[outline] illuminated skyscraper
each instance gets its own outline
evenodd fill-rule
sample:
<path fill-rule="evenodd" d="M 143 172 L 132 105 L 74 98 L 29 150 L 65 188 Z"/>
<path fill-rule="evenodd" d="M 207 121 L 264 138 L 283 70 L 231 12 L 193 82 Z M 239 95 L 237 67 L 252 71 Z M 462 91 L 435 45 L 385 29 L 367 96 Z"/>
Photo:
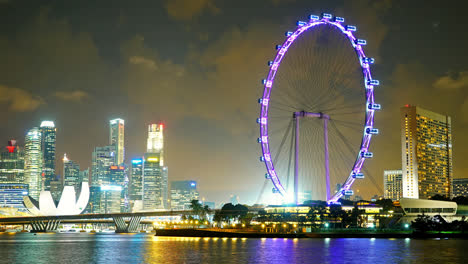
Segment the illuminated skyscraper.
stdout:
<path fill-rule="evenodd" d="M 66 154 L 65 153 L 63 160 L 63 172 L 64 186 L 73 186 L 75 190 L 76 193 L 78 193 L 80 189 L 81 185 L 80 172 L 80 165 L 75 162 L 67 158 Z"/>
<path fill-rule="evenodd" d="M 390 199 L 394 201 L 400 200 L 402 196 L 402 170 L 385 170 L 384 173 L 384 198 L 386 199 Z"/>
<path fill-rule="evenodd" d="M 142 183 L 143 187 L 143 210 L 149 210 L 162 209 L 166 208 L 167 204 L 167 168 L 160 165 L 160 158 L 159 154 L 155 153 L 146 153 L 144 157 L 143 163 L 143 179 Z"/>
<path fill-rule="evenodd" d="M 124 146 L 124 120 L 122 119 L 112 119 L 114 120 L 110 120 L 110 145 L 115 147 L 116 157 L 116 165 L 121 165 L 124 161 L 125 153 Z"/>
<path fill-rule="evenodd" d="M 50 190 L 50 182 L 54 180 L 55 176 L 55 168 L 56 136 L 56 130 L 55 125 L 53 121 L 42 121 L 40 128 L 41 133 L 42 137 L 41 138 L 41 146 L 43 154 L 43 163 L 42 170 L 44 181 L 44 190 Z"/>
<path fill-rule="evenodd" d="M 0 152 L 0 183 L 24 183 L 24 151 L 16 145 L 16 141 L 11 139 L 5 149 Z"/>
<path fill-rule="evenodd" d="M 106 146 L 104 147 L 96 147 L 92 155 L 92 159 L 91 186 L 99 186 L 103 184 L 106 184 L 107 174 L 109 166 L 116 165 L 116 150 L 114 146 Z"/>
<path fill-rule="evenodd" d="M 135 201 L 142 200 L 142 191 L 143 169 L 143 158 L 134 158 L 136 159 L 132 159 L 131 164 L 130 191 L 129 189 L 130 194 L 129 196 L 131 201 Z"/>
<path fill-rule="evenodd" d="M 199 200 L 199 194 L 197 190 L 197 185 L 196 181 L 171 181 L 171 189 L 170 193 L 171 199 L 171 210 L 190 210 L 191 200 Z"/>
<path fill-rule="evenodd" d="M 161 158 L 160 163 L 161 166 L 164 166 L 164 158 L 163 151 L 164 147 L 163 130 L 163 124 L 150 124 L 148 127 L 147 151 L 147 153 L 159 153 Z"/>
<path fill-rule="evenodd" d="M 462 196 L 468 197 L 468 178 L 454 178 L 453 181 L 453 197 L 457 197 Z"/>
<path fill-rule="evenodd" d="M 407 105 L 406 107 L 401 108 L 401 141 L 402 145 L 403 197 L 407 198 L 426 199 L 430 198 L 437 194 L 452 198 L 452 142 L 451 117 L 436 113 L 414 106 Z"/>
<path fill-rule="evenodd" d="M 24 179 L 24 183 L 29 185 L 29 195 L 33 198 L 37 200 L 42 189 L 42 166 L 43 162 L 42 141 L 42 137 L 41 132 L 39 128 L 35 127 L 28 131 L 26 135 L 25 142 L 25 160 Z"/>

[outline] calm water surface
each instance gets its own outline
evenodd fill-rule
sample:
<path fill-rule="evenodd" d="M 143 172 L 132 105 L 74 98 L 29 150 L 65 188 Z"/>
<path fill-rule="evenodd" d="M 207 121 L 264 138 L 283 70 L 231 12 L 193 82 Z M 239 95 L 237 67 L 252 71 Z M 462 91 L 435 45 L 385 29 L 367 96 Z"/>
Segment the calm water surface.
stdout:
<path fill-rule="evenodd" d="M 446 239 L 436 240 L 396 239 L 244 239 L 155 237 L 149 234 L 100 234 L 72 233 L 42 234 L 18 233 L 16 234 L 0 234 L 0 263 L 108 263 L 289 263 L 445 263 L 468 263 L 468 240 Z"/>

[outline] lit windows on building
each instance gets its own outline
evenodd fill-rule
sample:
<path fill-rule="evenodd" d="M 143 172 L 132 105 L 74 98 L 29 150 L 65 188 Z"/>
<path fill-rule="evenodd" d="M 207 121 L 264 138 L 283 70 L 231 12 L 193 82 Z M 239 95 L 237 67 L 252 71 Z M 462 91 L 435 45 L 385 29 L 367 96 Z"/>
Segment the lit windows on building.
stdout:
<path fill-rule="evenodd" d="M 124 120 L 119 118 L 117 119 L 110 120 L 110 145 L 115 147 L 116 157 L 116 163 L 117 165 L 121 165 L 124 161 L 125 156 L 124 141 Z"/>
<path fill-rule="evenodd" d="M 42 135 L 41 140 L 41 146 L 43 158 L 43 164 L 42 168 L 44 183 L 44 190 L 50 190 L 50 182 L 54 180 L 56 172 L 55 171 L 56 146 L 56 130 L 55 125 L 53 121 L 42 121 L 40 126 L 40 130 Z"/>
<path fill-rule="evenodd" d="M 165 209 L 167 205 L 167 167 L 160 166 L 160 154 L 154 153 L 147 153 L 144 155 L 143 174 L 143 210 Z"/>
<path fill-rule="evenodd" d="M 25 160 L 24 179 L 24 183 L 29 185 L 29 195 L 33 198 L 37 200 L 42 189 L 42 167 L 43 163 L 42 140 L 42 134 L 39 128 L 36 127 L 29 130 L 26 135 L 25 142 Z"/>
<path fill-rule="evenodd" d="M 142 187 L 143 179 L 143 158 L 135 158 L 137 159 L 132 159 L 131 164 L 130 182 L 129 193 L 129 197 L 131 201 L 143 200 L 142 199 L 142 191 L 143 185 Z"/>
<path fill-rule="evenodd" d="M 448 197 L 452 197 L 452 150 L 451 117 L 435 113 L 418 107 L 408 105 L 405 107 L 401 108 L 401 126 L 402 130 L 401 137 L 402 147 L 403 197 L 408 198 L 414 198 L 427 199 L 435 195 L 440 195 Z"/>
<path fill-rule="evenodd" d="M 163 153 L 164 145 L 164 136 L 163 131 L 164 127 L 163 124 L 159 123 L 160 124 L 150 124 L 148 127 L 147 149 L 147 153 L 159 153 L 160 155 L 160 165 L 164 167 L 164 157 Z"/>
<path fill-rule="evenodd" d="M 5 148 L 0 151 L 0 183 L 24 183 L 24 153 L 23 149 L 16 145 L 16 140 L 10 140 Z"/>
<path fill-rule="evenodd" d="M 74 187 L 75 191 L 75 193 L 78 193 L 80 189 L 82 180 L 81 181 L 80 172 L 80 165 L 75 162 L 67 158 L 66 154 L 65 153 L 63 160 L 63 180 L 64 186 L 70 186 Z"/>
<path fill-rule="evenodd" d="M 468 197 L 468 178 L 454 178 L 453 181 L 453 197 L 457 197 L 462 196 Z"/>
<path fill-rule="evenodd" d="M 190 210 L 191 200 L 199 200 L 199 194 L 197 190 L 197 182 L 191 180 L 189 181 L 172 181 L 171 184 L 170 194 L 171 200 L 171 210 Z"/>
<path fill-rule="evenodd" d="M 384 173 L 384 198 L 386 199 L 390 199 L 394 201 L 399 201 L 402 196 L 402 170 L 385 170 Z"/>
<path fill-rule="evenodd" d="M 21 211 L 27 211 L 23 204 L 23 196 L 28 196 L 28 185 L 19 183 L 0 183 L 0 207 L 7 207 L 16 208 Z"/>
<path fill-rule="evenodd" d="M 115 146 L 106 146 L 104 147 L 96 147 L 92 154 L 91 182 L 91 186 L 99 186 L 103 184 L 109 184 L 107 174 L 109 166 L 116 165 L 116 150 Z"/>

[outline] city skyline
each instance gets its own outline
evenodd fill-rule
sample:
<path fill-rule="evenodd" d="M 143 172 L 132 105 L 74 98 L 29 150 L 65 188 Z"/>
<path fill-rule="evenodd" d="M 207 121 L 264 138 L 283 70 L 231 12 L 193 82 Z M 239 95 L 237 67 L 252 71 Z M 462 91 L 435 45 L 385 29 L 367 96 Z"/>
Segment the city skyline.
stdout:
<path fill-rule="evenodd" d="M 302 14 L 328 12 L 345 17 L 351 23 L 358 25 L 358 35 L 369 40 L 366 49 L 376 58 L 375 73 L 382 85 L 374 94 L 383 108 L 375 122 L 381 133 L 373 142 L 371 148 L 376 157 L 365 165 L 383 189 L 380 179 L 384 168 L 399 168 L 401 163 L 398 110 L 404 104 L 413 104 L 453 117 L 454 178 L 465 177 L 468 167 L 461 160 L 468 153 L 466 134 L 468 127 L 466 68 L 464 62 L 468 55 L 464 48 L 468 42 L 464 26 L 456 21 L 461 8 L 444 6 L 436 1 L 424 4 L 384 2 L 372 5 L 363 0 L 355 3 L 318 1 L 311 6 L 310 1 L 285 2 L 265 0 L 249 4 L 249 8 L 237 8 L 247 2 L 213 4 L 215 8 L 205 5 L 185 13 L 164 3 L 154 3 L 152 8 L 123 8 L 121 2 L 99 14 L 102 5 L 88 3 L 89 9 L 75 8 L 77 4 L 59 4 L 53 1 L 38 3 L 2 3 L 2 48 L 7 55 L 0 65 L 0 92 L 4 94 L 1 106 L 4 113 L 0 138 L 4 142 L 15 137 L 22 146 L 24 133 L 42 120 L 54 120 L 57 128 L 57 158 L 68 152 L 84 168 L 92 166 L 90 156 L 96 146 L 103 146 L 108 140 L 108 127 L 101 125 L 118 116 L 126 121 L 126 162 L 144 152 L 147 125 L 162 119 L 167 126 L 167 164 L 171 169 L 171 180 L 193 179 L 200 183 L 200 192 L 213 200 L 227 201 L 230 194 L 238 194 L 244 203 L 255 202 L 264 180 L 264 166 L 258 162 L 259 146 L 253 143 L 259 135 L 255 120 L 258 116 L 257 100 L 262 89 L 259 82 L 266 74 L 266 63 L 275 54 L 274 45 L 281 42 L 284 31 L 291 29 Z M 365 198 L 379 193 L 376 187 L 357 186 Z M 414 10 L 425 13 L 424 18 L 414 16 Z M 12 96 L 16 90 L 22 97 L 17 100 Z M 218 25 L 219 19 L 225 19 L 224 25 Z M 218 180 L 222 175 L 224 181 L 221 186 Z M 90 8 L 97 12 L 88 15 Z M 43 35 L 49 42 L 41 42 Z M 21 21 L 14 17 L 25 17 Z M 101 19 L 111 22 L 100 23 Z"/>

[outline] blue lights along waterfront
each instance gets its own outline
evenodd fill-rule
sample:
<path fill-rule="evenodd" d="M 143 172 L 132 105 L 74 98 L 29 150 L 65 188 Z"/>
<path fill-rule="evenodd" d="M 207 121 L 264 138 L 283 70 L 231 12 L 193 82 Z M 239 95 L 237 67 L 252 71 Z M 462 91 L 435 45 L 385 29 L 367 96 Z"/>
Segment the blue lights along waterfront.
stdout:
<path fill-rule="evenodd" d="M 446 239 L 377 239 L 373 238 L 345 239 L 302 239 L 264 238 L 260 239 L 232 238 L 215 238 L 157 237 L 150 234 L 119 234 L 107 233 L 103 234 L 75 233 L 45 233 L 36 235 L 29 233 L 2 233 L 0 237 L 0 252 L 3 263 L 155 263 L 335 263 L 461 263 L 468 257 L 468 253 L 465 249 L 468 244 L 468 240 Z"/>

